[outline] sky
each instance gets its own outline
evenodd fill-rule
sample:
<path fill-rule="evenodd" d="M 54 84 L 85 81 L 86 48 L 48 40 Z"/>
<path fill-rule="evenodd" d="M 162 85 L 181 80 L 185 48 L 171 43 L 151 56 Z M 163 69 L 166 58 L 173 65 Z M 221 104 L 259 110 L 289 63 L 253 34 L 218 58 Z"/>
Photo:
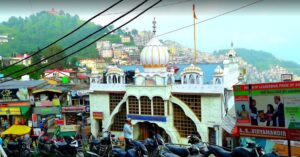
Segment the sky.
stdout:
<path fill-rule="evenodd" d="M 284 60 L 291 60 L 300 63 L 300 48 L 299 44 L 300 38 L 300 1 L 294 0 L 264 0 L 255 4 L 236 11 L 205 22 L 201 23 L 196 26 L 197 42 L 197 49 L 206 52 L 212 52 L 216 50 L 230 48 L 231 40 L 236 48 L 243 48 L 266 51 L 272 53 L 277 57 Z M 138 29 L 139 31 L 146 30 L 152 30 L 152 23 L 154 16 L 157 22 L 157 35 L 188 25 L 193 24 L 192 7 L 194 3 L 196 7 L 197 22 L 219 15 L 256 1 L 255 0 L 164 0 L 162 2 L 125 27 Z M 17 16 L 25 17 L 43 10 L 49 10 L 53 8 L 67 12 L 73 15 L 77 14 L 82 19 L 88 19 L 99 12 L 116 2 L 116 0 L 50 0 L 0 0 L 0 22 L 6 21 L 12 16 Z M 103 15 L 92 21 L 97 24 L 105 25 L 142 1 L 143 0 L 124 0 L 124 1 Z M 158 37 L 164 40 L 168 39 L 176 41 L 185 46 L 193 48 L 193 27 L 188 28 Z M 115 26 L 119 25 L 140 12 L 142 10 L 137 10 L 116 23 Z M 142 9 L 156 2 L 156 0 L 150 0 L 139 8 Z"/>

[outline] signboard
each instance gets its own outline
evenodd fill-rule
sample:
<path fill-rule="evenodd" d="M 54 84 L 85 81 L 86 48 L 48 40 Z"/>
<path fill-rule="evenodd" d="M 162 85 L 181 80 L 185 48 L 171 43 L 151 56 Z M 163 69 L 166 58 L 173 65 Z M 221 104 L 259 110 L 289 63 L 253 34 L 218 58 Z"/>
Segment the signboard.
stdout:
<path fill-rule="evenodd" d="M 0 102 L 19 101 L 29 101 L 29 96 L 27 88 L 17 88 L 15 89 L 0 89 Z"/>
<path fill-rule="evenodd" d="M 41 134 L 41 128 L 34 128 L 33 131 L 33 135 L 36 136 L 40 136 Z"/>
<path fill-rule="evenodd" d="M 5 107 L 4 108 L 0 108 L 0 115 L 21 115 L 21 111 L 19 107 L 8 107 L 10 108 Z"/>
<path fill-rule="evenodd" d="M 132 119 L 135 120 L 151 121 L 165 122 L 167 121 L 166 117 L 162 116 L 151 116 L 137 115 L 127 115 L 127 117 Z"/>
<path fill-rule="evenodd" d="M 99 120 L 103 119 L 103 113 L 101 112 L 93 112 L 93 118 L 95 119 L 99 119 Z"/>
<path fill-rule="evenodd" d="M 61 125 L 60 127 L 60 131 L 63 132 L 74 131 L 78 131 L 79 127 L 79 125 Z"/>
<path fill-rule="evenodd" d="M 64 125 L 64 120 L 63 119 L 61 120 L 55 120 L 55 122 L 54 123 L 58 125 Z"/>
<path fill-rule="evenodd" d="M 35 107 L 33 110 L 34 113 L 36 114 L 43 115 L 58 114 L 60 113 L 60 111 L 58 107 Z"/>
<path fill-rule="evenodd" d="M 85 112 L 86 111 L 85 106 L 74 106 L 70 107 L 62 107 L 62 111 L 63 113 L 68 112 Z"/>
<path fill-rule="evenodd" d="M 283 128 L 279 128 L 263 127 L 254 127 L 242 126 L 238 126 L 239 133 L 241 136 L 256 137 L 264 138 L 277 139 L 286 139 L 288 138 L 288 134 L 287 129 Z"/>
<path fill-rule="evenodd" d="M 285 139 L 290 138 L 289 133 L 292 129 L 300 130 L 300 81 L 295 81 L 291 82 L 284 82 L 268 83 L 258 84 L 238 85 L 234 86 L 235 105 L 237 118 L 237 126 L 242 127 L 239 131 L 241 135 L 245 135 L 246 130 L 242 128 L 247 125 L 248 132 L 250 130 L 258 131 L 258 129 L 263 131 L 270 132 L 270 130 L 276 130 L 285 132 L 286 135 L 281 137 L 273 136 L 266 135 L 265 138 L 280 138 Z M 252 131 L 246 135 L 249 136 L 257 137 L 256 135 L 251 133 Z"/>

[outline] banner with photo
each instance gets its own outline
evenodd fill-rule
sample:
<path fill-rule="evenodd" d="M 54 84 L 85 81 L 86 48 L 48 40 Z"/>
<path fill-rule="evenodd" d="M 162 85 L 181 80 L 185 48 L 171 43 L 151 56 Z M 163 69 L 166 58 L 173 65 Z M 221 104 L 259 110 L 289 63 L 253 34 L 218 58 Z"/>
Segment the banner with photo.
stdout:
<path fill-rule="evenodd" d="M 28 89 L 26 88 L 18 88 L 14 89 L 0 89 L 0 102 L 4 102 L 17 101 L 29 101 L 30 98 L 29 97 Z"/>
<path fill-rule="evenodd" d="M 237 126 L 244 126 L 261 127 L 261 129 L 268 130 L 268 128 L 281 128 L 289 130 L 290 129 L 295 130 L 300 129 L 300 81 L 295 81 L 291 82 L 280 82 L 270 83 L 256 84 L 238 85 L 234 86 L 235 104 L 237 119 Z"/>

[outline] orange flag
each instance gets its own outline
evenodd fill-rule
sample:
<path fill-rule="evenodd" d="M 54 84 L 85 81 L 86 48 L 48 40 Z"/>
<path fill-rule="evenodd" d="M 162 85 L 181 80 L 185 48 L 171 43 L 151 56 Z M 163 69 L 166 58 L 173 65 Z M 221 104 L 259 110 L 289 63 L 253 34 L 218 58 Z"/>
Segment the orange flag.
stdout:
<path fill-rule="evenodd" d="M 193 15 L 194 19 L 198 19 L 197 18 L 195 10 L 195 4 L 193 4 Z"/>

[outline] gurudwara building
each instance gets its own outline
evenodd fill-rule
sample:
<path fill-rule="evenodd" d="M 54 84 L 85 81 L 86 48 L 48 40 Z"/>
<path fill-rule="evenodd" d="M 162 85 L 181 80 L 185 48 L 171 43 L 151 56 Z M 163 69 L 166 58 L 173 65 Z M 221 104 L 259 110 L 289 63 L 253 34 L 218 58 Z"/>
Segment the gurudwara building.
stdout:
<path fill-rule="evenodd" d="M 163 135 L 169 142 L 176 143 L 187 143 L 186 137 L 191 134 L 198 134 L 203 140 L 220 145 L 226 141 L 224 137 L 224 130 L 222 127 L 222 122 L 227 112 L 233 105 L 232 85 L 238 83 L 239 73 L 238 65 L 235 56 L 235 52 L 232 48 L 228 53 L 228 57 L 221 63 L 212 64 L 208 63 L 176 65 L 180 70 L 175 70 L 169 63 L 169 56 L 168 49 L 156 38 L 152 38 L 143 49 L 140 56 L 140 60 L 142 65 L 117 67 L 117 66 L 108 67 L 107 72 L 102 76 L 97 76 L 91 77 L 90 92 L 90 102 L 91 126 L 93 135 L 97 135 L 104 130 L 109 130 L 118 135 L 122 135 L 123 126 L 127 118 L 131 118 L 134 126 L 134 139 L 144 139 L 148 134 L 149 129 L 154 129 Z"/>

